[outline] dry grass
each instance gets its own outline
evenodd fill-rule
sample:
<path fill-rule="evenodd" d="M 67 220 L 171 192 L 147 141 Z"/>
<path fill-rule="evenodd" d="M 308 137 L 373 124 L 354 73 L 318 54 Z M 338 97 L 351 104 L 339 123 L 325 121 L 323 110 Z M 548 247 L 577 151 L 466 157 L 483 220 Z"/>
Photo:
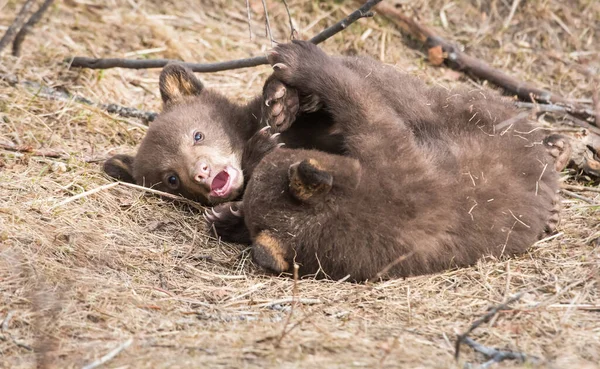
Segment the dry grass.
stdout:
<path fill-rule="evenodd" d="M 100 164 L 83 160 L 132 150 L 144 133 L 138 124 L 74 103 L 43 100 L 24 89 L 0 81 L 0 140 L 70 153 L 69 161 L 0 151 L 0 322 L 0 368 L 56 367 L 73 369 L 91 363 L 133 338 L 133 343 L 104 366 L 117 368 L 246 367 L 356 367 L 459 368 L 466 362 L 481 363 L 485 359 L 463 347 L 459 363 L 453 361 L 454 338 L 488 309 L 518 292 L 526 291 L 521 300 L 470 335 L 480 342 L 493 347 L 518 350 L 542 358 L 544 367 L 599 368 L 600 356 L 600 244 L 600 208 L 567 197 L 560 236 L 534 246 L 527 255 L 510 260 L 487 260 L 473 267 L 435 275 L 363 285 L 306 279 L 297 282 L 297 304 L 287 325 L 294 280 L 262 275 L 239 246 L 217 242 L 205 232 L 203 220 L 192 207 L 165 201 L 135 189 L 117 185 L 58 206 L 64 199 L 112 183 L 102 174 Z M 75 92 L 101 102 L 112 102 L 148 110 L 159 110 L 158 71 L 106 70 L 67 70 L 59 61 L 70 55 L 115 56 L 157 48 L 149 57 L 169 57 L 208 62 L 257 55 L 267 48 L 260 1 L 252 0 L 254 41 L 249 41 L 244 1 L 107 1 L 66 0 L 55 4 L 24 44 L 21 59 L 4 54 L 0 57 L 0 72 Z M 409 2 L 424 23 L 436 25 L 448 38 L 462 42 L 469 52 L 513 74 L 570 97 L 590 99 L 592 82 L 574 64 L 599 69 L 600 3 L 593 0 L 560 2 L 556 0 L 520 2 L 508 28 L 504 29 L 512 1 L 419 1 Z M 394 26 L 380 18 L 362 20 L 323 45 L 329 52 L 370 54 L 433 83 L 453 84 L 463 77 L 446 69 L 429 67 L 421 52 L 410 48 Z M 353 5 L 290 0 L 290 7 L 296 26 L 306 38 L 350 12 Z M 264 67 L 204 75 L 202 80 L 233 98 L 246 100 L 258 92 L 270 69 Z M 268 2 L 275 40 L 284 40 L 290 32 L 284 5 L 273 0 Z M 0 0 L 0 33 L 6 29 L 23 1 Z M 598 192 L 584 192 L 585 196 L 600 202 Z M 499 367 L 529 367 L 507 361 Z"/>

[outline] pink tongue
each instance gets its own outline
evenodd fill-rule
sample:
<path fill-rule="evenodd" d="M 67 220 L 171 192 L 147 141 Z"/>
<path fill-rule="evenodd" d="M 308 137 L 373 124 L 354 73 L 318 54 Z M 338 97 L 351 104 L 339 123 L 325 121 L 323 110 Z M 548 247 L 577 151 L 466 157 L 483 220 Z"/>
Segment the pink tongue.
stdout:
<path fill-rule="evenodd" d="M 213 180 L 211 186 L 211 190 L 218 190 L 223 188 L 227 183 L 229 179 L 229 174 L 225 171 L 221 171 Z"/>

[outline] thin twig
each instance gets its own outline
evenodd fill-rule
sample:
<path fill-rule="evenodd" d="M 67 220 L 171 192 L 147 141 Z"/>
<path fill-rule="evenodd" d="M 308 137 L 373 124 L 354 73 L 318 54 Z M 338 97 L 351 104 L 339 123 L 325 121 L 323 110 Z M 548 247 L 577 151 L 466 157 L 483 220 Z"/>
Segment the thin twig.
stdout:
<path fill-rule="evenodd" d="M 322 42 L 343 30 L 353 23 L 362 18 L 373 17 L 374 13 L 369 10 L 382 1 L 383 0 L 369 0 L 360 8 L 352 13 L 342 20 L 318 34 L 309 40 L 314 44 L 318 44 Z"/>
<path fill-rule="evenodd" d="M 494 127 L 495 130 L 502 131 L 506 128 L 528 117 L 529 116 L 529 112 L 521 112 L 516 115 L 499 123 L 497 123 Z"/>
<path fill-rule="evenodd" d="M 161 68 L 169 63 L 174 62 L 180 63 L 180 61 L 168 59 L 139 60 L 118 58 L 102 59 L 83 57 L 76 57 L 67 59 L 71 67 L 95 69 L 125 68 L 132 69 L 144 69 Z M 214 63 L 181 63 L 183 65 L 195 72 L 205 73 L 244 68 L 268 64 L 267 56 L 257 56 L 257 57 Z M 311 39 L 310 42 L 318 44 L 340 32 L 359 19 L 365 17 L 369 17 L 373 15 L 369 10 L 383 0 L 369 0 L 360 8 L 339 22 L 321 32 Z"/>
<path fill-rule="evenodd" d="M 484 355 L 490 360 L 484 363 L 479 367 L 483 369 L 488 368 L 495 363 L 501 362 L 505 360 L 516 360 L 520 362 L 536 362 L 540 359 L 534 356 L 530 356 L 520 352 L 504 351 L 489 347 L 483 345 L 468 337 L 464 337 L 464 343 L 478 352 Z"/>
<path fill-rule="evenodd" d="M 414 19 L 407 16 L 387 2 L 378 4 L 376 10 L 393 21 L 403 30 L 424 43 L 427 49 L 439 46 L 441 46 L 446 57 L 445 62 L 453 69 L 464 72 L 478 78 L 490 81 L 496 85 L 502 87 L 507 93 L 517 95 L 522 101 L 531 101 L 532 96 L 537 101 L 543 103 L 559 103 L 570 104 L 574 102 L 551 92 L 536 87 L 531 84 L 523 82 L 503 72 L 492 67 L 486 63 L 473 57 L 467 55 L 458 49 L 457 47 L 438 35 L 432 30 L 416 22 Z"/>
<path fill-rule="evenodd" d="M 192 200 L 185 198 L 181 196 L 175 195 L 147 187 L 142 186 L 127 182 L 116 182 L 123 186 L 132 188 L 146 192 L 150 193 L 176 201 L 187 204 L 197 209 L 201 210 L 205 210 L 206 208 L 200 204 Z"/>
<path fill-rule="evenodd" d="M 293 40 L 297 38 L 298 34 L 298 33 L 294 26 L 289 8 L 289 7 L 286 0 L 282 0 L 287 13 L 290 25 L 290 30 L 291 34 L 290 35 L 290 39 Z"/>
<path fill-rule="evenodd" d="M 246 6 L 248 23 L 249 35 L 249 39 L 252 40 L 253 40 L 253 36 L 251 22 L 251 14 L 249 0 L 246 0 Z"/>
<path fill-rule="evenodd" d="M 512 6 L 511 7 L 510 12 L 504 23 L 503 28 L 505 28 L 505 29 L 509 27 L 513 17 L 520 2 L 520 0 L 513 0 Z"/>
<path fill-rule="evenodd" d="M 299 271 L 299 265 L 294 262 L 293 267 L 294 271 L 293 274 L 294 278 L 293 280 L 292 301 L 290 311 L 287 317 L 285 322 L 279 339 L 275 345 L 277 347 L 279 347 L 285 336 L 288 333 L 287 328 L 289 324 L 294 311 L 295 306 L 298 292 L 297 287 Z"/>
<path fill-rule="evenodd" d="M 50 210 L 57 208 L 74 201 L 88 196 L 101 191 L 104 190 L 109 189 L 118 185 L 119 185 L 119 182 L 112 182 L 114 183 L 109 183 L 85 192 L 75 195 L 64 200 L 50 207 Z"/>
<path fill-rule="evenodd" d="M 383 268 L 382 270 L 378 272 L 373 280 L 377 280 L 381 278 L 392 268 L 403 261 L 410 257 L 414 254 L 414 251 L 411 251 L 411 252 L 401 255 L 394 260 Z"/>
<path fill-rule="evenodd" d="M 21 46 L 26 36 L 30 31 L 41 19 L 43 15 L 51 5 L 54 0 L 45 0 L 40 7 L 29 19 L 17 34 L 13 42 L 12 48 L 12 52 L 13 56 L 20 56 Z"/>
<path fill-rule="evenodd" d="M 491 309 L 484 315 L 480 318 L 473 322 L 467 331 L 457 336 L 457 339 L 455 345 L 455 359 L 458 360 L 460 352 L 460 345 L 463 343 L 470 333 L 481 325 L 490 321 L 498 312 L 498 311 L 507 309 L 510 304 L 517 301 L 522 297 L 523 293 L 519 293 L 508 299 L 506 302 L 505 302 L 496 306 Z"/>
<path fill-rule="evenodd" d="M 256 304 L 252 304 L 253 307 L 261 308 L 264 307 L 272 307 L 270 306 L 285 304 L 290 303 L 311 305 L 320 304 L 323 302 L 318 299 L 313 299 L 309 298 L 303 299 L 299 298 L 295 298 L 293 296 L 262 303 Z M 252 302 L 257 302 L 253 300 L 249 300 Z"/>
<path fill-rule="evenodd" d="M 19 341 L 8 331 L 10 322 L 15 313 L 15 311 L 14 310 L 10 310 L 7 314 L 7 315 L 2 322 L 0 326 L 0 331 L 5 332 L 7 335 L 16 346 L 24 349 L 28 351 L 33 351 L 32 347 Z M 5 336 L 0 336 L 0 341 L 5 340 Z"/>
<path fill-rule="evenodd" d="M 564 183 L 561 187 L 564 189 L 575 191 L 582 191 L 595 192 L 600 193 L 600 187 L 579 186 L 565 184 Z"/>
<path fill-rule="evenodd" d="M 73 95 L 63 91 L 60 91 L 50 87 L 42 85 L 36 82 L 28 81 L 19 81 L 17 76 L 0 74 L 0 80 L 5 80 L 12 85 L 20 84 L 28 89 L 37 96 L 59 101 L 74 101 L 86 105 L 96 107 L 109 113 L 115 114 L 127 118 L 138 118 L 145 122 L 150 122 L 154 120 L 158 114 L 154 112 L 141 110 L 110 103 L 106 104 L 96 103 L 84 97 Z"/>
<path fill-rule="evenodd" d="M 594 200 L 565 189 L 561 189 L 561 193 L 562 193 L 569 196 L 583 201 L 589 204 L 596 205 L 600 205 L 600 203 L 595 202 Z"/>
<path fill-rule="evenodd" d="M 271 44 L 271 47 L 273 47 L 273 42 L 274 40 L 272 36 L 270 24 L 267 7 L 266 0 L 262 0 L 263 7 L 264 11 L 265 19 L 266 37 L 267 35 L 269 39 Z"/>
<path fill-rule="evenodd" d="M 116 357 L 120 353 L 131 345 L 133 341 L 133 338 L 130 338 L 122 344 L 117 347 L 99 359 L 83 367 L 82 369 L 94 369 L 106 363 Z"/>
<path fill-rule="evenodd" d="M 547 112 L 558 113 L 562 113 L 584 119 L 592 123 L 596 122 L 595 113 L 592 109 L 582 108 L 576 108 L 572 106 L 559 105 L 555 104 L 539 104 L 528 102 L 515 101 L 517 102 L 513 103 L 519 108 L 526 108 L 535 110 L 537 112 L 543 113 Z"/>
<path fill-rule="evenodd" d="M 0 53 L 4 48 L 9 43 L 10 43 L 13 37 L 21 28 L 30 9 L 33 5 L 36 0 L 27 0 L 24 4 L 13 22 L 9 27 L 4 35 L 0 41 Z"/>

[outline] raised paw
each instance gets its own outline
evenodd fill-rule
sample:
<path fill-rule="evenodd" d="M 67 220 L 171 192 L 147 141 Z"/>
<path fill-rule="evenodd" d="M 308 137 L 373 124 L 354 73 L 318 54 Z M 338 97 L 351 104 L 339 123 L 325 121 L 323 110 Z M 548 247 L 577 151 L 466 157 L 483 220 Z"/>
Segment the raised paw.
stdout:
<path fill-rule="evenodd" d="M 562 135 L 558 134 L 552 134 L 544 139 L 544 144 L 547 148 L 550 155 L 554 158 L 555 162 L 555 169 L 559 172 L 566 168 L 571 158 L 572 152 L 572 148 L 568 138 Z"/>
<path fill-rule="evenodd" d="M 333 176 L 328 172 L 322 169 L 320 164 L 314 159 L 308 159 L 301 162 L 292 164 L 288 171 L 290 193 L 296 198 L 301 201 L 307 201 L 310 199 L 314 199 L 321 195 L 328 193 L 332 186 L 333 180 Z"/>
<path fill-rule="evenodd" d="M 203 215 L 207 222 L 209 229 L 216 231 L 216 236 L 221 238 L 224 241 L 238 243 L 250 244 L 251 242 L 249 231 L 245 225 L 241 201 L 223 203 L 207 210 Z"/>
<path fill-rule="evenodd" d="M 287 85 L 299 88 L 306 82 L 310 82 L 314 73 L 318 73 L 328 61 L 328 56 L 320 49 L 315 45 L 307 41 L 294 40 L 290 43 L 277 45 L 273 50 L 269 51 L 267 57 L 269 62 L 273 68 L 275 77 Z"/>
<path fill-rule="evenodd" d="M 288 270 L 291 264 L 286 260 L 287 250 L 280 240 L 279 240 L 269 231 L 261 231 L 257 236 L 252 245 L 252 253 L 254 261 L 262 267 L 267 269 L 276 273 L 280 273 Z"/>
<path fill-rule="evenodd" d="M 274 78 L 270 78 L 265 84 L 263 90 L 262 121 L 269 125 L 274 132 L 282 132 L 287 130 L 295 120 L 300 107 L 299 96 L 297 90 L 284 84 L 280 81 Z"/>

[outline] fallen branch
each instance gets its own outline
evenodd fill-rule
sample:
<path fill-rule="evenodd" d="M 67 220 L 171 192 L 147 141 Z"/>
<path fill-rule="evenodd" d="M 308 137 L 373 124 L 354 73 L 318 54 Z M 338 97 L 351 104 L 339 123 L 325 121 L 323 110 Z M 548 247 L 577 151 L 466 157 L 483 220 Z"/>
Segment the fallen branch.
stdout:
<path fill-rule="evenodd" d="M 520 108 L 527 108 L 534 109 L 540 112 L 552 112 L 565 113 L 588 120 L 593 123 L 595 113 L 592 109 L 582 108 L 576 108 L 571 106 L 567 106 L 554 104 L 537 104 L 529 102 L 523 102 L 519 101 L 514 104 Z"/>
<path fill-rule="evenodd" d="M 21 28 L 30 9 L 33 5 L 35 1 L 33 0 L 27 0 L 24 4 L 13 22 L 9 27 L 4 35 L 0 41 L 0 53 L 8 43 L 10 43 L 14 36 Z"/>
<path fill-rule="evenodd" d="M 457 47 L 438 35 L 432 30 L 418 23 L 413 19 L 406 16 L 392 5 L 385 3 L 381 3 L 376 6 L 375 10 L 390 19 L 403 30 L 425 44 L 431 59 L 434 59 L 436 65 L 445 62 L 451 68 L 468 74 L 474 77 L 487 80 L 504 89 L 507 93 L 516 95 L 521 100 L 529 102 L 533 99 L 539 103 L 550 104 L 559 103 L 572 106 L 573 101 L 546 90 L 540 89 L 529 83 L 523 82 L 500 71 L 483 62 L 460 51 Z M 596 119 L 594 114 L 590 114 L 584 109 L 586 119 Z"/>
<path fill-rule="evenodd" d="M 502 351 L 479 344 L 468 336 L 470 333 L 481 325 L 490 321 L 500 311 L 508 309 L 509 305 L 522 297 L 523 293 L 518 293 L 503 303 L 496 306 L 491 309 L 483 316 L 475 321 L 466 332 L 457 336 L 457 340 L 455 346 L 455 359 L 458 360 L 460 352 L 460 345 L 464 343 L 485 356 L 490 360 L 484 363 L 479 367 L 483 368 L 487 368 L 496 363 L 506 360 L 518 360 L 521 362 L 529 361 L 530 362 L 535 362 L 539 361 L 539 358 L 518 352 L 506 351 Z"/>
<path fill-rule="evenodd" d="M 595 134 L 600 135 L 600 128 L 589 122 L 594 120 L 594 113 L 591 109 L 579 108 L 554 104 L 542 104 L 517 101 L 514 104 L 519 108 L 526 108 L 534 110 L 539 114 L 548 112 L 553 113 L 561 113 L 569 116 L 572 123 L 580 127 L 587 129 Z M 586 118 L 588 120 L 580 119 L 580 117 Z"/>
<path fill-rule="evenodd" d="M 109 113 L 113 113 L 126 118 L 138 118 L 147 123 L 153 121 L 158 114 L 154 112 L 144 111 L 137 109 L 114 104 L 106 104 L 96 103 L 86 98 L 79 96 L 70 94 L 66 92 L 57 90 L 53 88 L 39 84 L 40 83 L 29 81 L 19 81 L 16 76 L 0 74 L 0 80 L 4 80 L 13 85 L 20 84 L 27 88 L 37 96 L 45 97 L 52 100 L 63 101 L 74 101 L 86 105 L 96 107 Z"/>
<path fill-rule="evenodd" d="M 482 345 L 472 339 L 465 336 L 464 343 L 475 350 L 475 351 L 480 353 L 490 360 L 484 363 L 479 367 L 483 369 L 488 368 L 495 363 L 499 363 L 505 360 L 516 360 L 523 363 L 527 361 L 528 362 L 535 362 L 539 361 L 539 358 L 532 356 L 527 355 L 521 352 L 505 351 L 500 350 Z"/>
<path fill-rule="evenodd" d="M 522 297 L 523 293 L 519 293 L 508 299 L 506 302 L 505 302 L 496 306 L 491 309 L 484 315 L 480 318 L 474 321 L 467 331 L 462 334 L 458 335 L 455 345 L 455 359 L 458 360 L 460 352 L 460 345 L 463 343 L 470 333 L 481 325 L 488 322 L 501 310 L 507 309 L 510 304 L 517 301 Z"/>
<path fill-rule="evenodd" d="M 569 190 L 563 188 L 562 190 L 561 188 L 561 193 L 562 193 L 573 198 L 575 198 L 583 201 L 589 204 L 599 206 L 600 204 L 600 203 L 596 203 L 593 199 L 583 196 Z"/>
<path fill-rule="evenodd" d="M 17 34 L 13 42 L 12 48 L 12 52 L 13 56 L 20 56 L 21 46 L 26 36 L 30 31 L 41 19 L 43 15 L 47 10 L 53 2 L 55 0 L 45 0 L 38 10 L 34 13 L 20 30 Z"/>
<path fill-rule="evenodd" d="M 166 59 L 140 60 L 117 58 L 111 58 L 105 59 L 99 58 L 75 57 L 67 59 L 71 67 L 79 68 L 100 69 L 120 68 L 135 69 L 144 69 L 161 68 L 172 62 L 182 62 L 178 60 Z M 189 68 L 194 72 L 204 73 L 251 67 L 268 64 L 267 56 L 258 56 L 256 57 L 213 63 L 181 63 L 185 66 Z M 369 17 L 373 15 L 370 11 L 371 8 L 383 0 L 368 0 L 364 5 L 339 22 L 319 33 L 309 41 L 315 44 L 318 44 L 333 36 L 346 28 L 360 18 Z"/>

